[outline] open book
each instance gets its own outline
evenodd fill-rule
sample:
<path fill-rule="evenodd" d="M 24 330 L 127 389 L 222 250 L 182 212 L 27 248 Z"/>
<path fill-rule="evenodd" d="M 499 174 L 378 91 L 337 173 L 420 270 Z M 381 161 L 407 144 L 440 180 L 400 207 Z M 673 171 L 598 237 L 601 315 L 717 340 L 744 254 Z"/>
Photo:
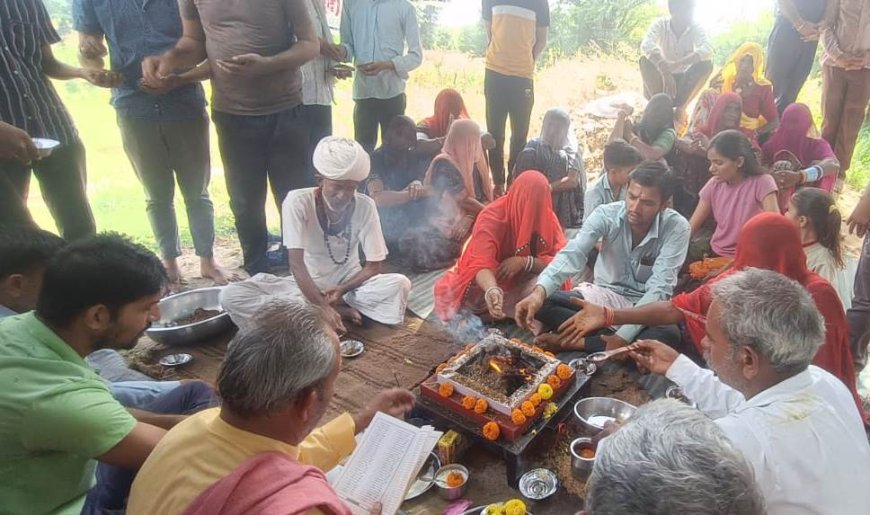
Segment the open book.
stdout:
<path fill-rule="evenodd" d="M 406 492 L 416 478 L 442 433 L 429 426 L 418 428 L 398 419 L 379 412 L 375 416 L 363 435 L 362 440 L 348 461 L 334 485 L 334 489 L 347 504 L 355 515 L 368 515 L 375 502 L 381 502 L 383 515 L 391 515 L 397 512 L 404 499 Z"/>

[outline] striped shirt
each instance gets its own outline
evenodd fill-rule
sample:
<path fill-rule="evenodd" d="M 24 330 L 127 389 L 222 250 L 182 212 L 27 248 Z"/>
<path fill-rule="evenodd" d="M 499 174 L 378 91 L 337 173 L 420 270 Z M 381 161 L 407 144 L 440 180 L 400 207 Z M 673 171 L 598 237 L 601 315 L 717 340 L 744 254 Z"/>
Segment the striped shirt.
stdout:
<path fill-rule="evenodd" d="M 536 32 L 538 28 L 548 27 L 550 23 L 550 12 L 547 0 L 482 0 L 482 18 L 491 24 L 491 37 L 486 52 L 486 68 L 503 75 L 533 79 L 535 65 L 533 50 L 536 40 Z"/>
<path fill-rule="evenodd" d="M 301 66 L 302 78 L 302 97 L 304 105 L 313 105 L 332 106 L 334 98 L 333 91 L 335 81 L 335 77 L 329 72 L 335 64 L 332 60 L 321 55 Z M 309 13 L 312 19 L 316 36 L 320 39 L 324 39 L 330 42 L 333 41 L 332 33 L 326 19 L 326 15 L 323 0 L 306 0 Z"/>
<path fill-rule="evenodd" d="M 0 120 L 24 130 L 33 137 L 43 137 L 55 139 L 63 143 L 74 143 L 78 138 L 72 119 L 47 76 L 42 71 L 42 47 L 61 41 L 41 0 L 1 0 L 0 5 Z"/>

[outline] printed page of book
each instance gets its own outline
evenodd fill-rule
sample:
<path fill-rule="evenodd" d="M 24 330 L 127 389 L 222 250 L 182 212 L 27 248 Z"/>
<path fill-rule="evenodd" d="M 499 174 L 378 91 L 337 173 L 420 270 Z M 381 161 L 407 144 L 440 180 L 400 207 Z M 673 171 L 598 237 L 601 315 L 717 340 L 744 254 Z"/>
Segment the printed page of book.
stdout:
<path fill-rule="evenodd" d="M 425 461 L 425 457 L 434 447 L 441 434 L 429 428 L 419 429 L 405 422 L 382 413 L 377 413 L 366 430 L 361 443 L 348 461 L 335 485 L 336 491 L 356 515 L 368 515 L 375 502 L 381 502 L 384 514 L 395 514 L 403 501 L 406 490 L 418 473 Z"/>

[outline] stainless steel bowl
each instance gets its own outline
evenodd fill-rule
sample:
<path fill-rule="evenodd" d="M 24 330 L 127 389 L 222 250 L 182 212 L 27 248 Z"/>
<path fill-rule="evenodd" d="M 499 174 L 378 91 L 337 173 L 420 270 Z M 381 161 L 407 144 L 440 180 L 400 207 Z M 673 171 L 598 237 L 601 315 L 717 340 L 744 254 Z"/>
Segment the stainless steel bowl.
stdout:
<path fill-rule="evenodd" d="M 160 343 L 171 346 L 184 345 L 218 336 L 228 331 L 234 327 L 228 313 L 224 312 L 212 318 L 190 324 L 166 327 L 173 321 L 190 315 L 198 308 L 210 310 L 222 310 L 219 297 L 222 287 L 209 287 L 184 292 L 164 298 L 160 302 L 161 319 L 145 332 L 150 338 Z"/>
<path fill-rule="evenodd" d="M 440 468 L 435 474 L 435 483 L 439 496 L 444 499 L 452 501 L 460 498 L 464 496 L 466 492 L 470 477 L 468 469 L 462 465 L 456 464 L 451 464 Z M 451 472 L 459 472 L 464 476 L 465 480 L 459 487 L 449 487 L 446 483 L 446 477 Z"/>
<path fill-rule="evenodd" d="M 636 407 L 623 401 L 616 399 L 604 397 L 590 397 L 579 400 L 575 405 L 574 410 L 575 415 L 583 427 L 594 432 L 600 431 L 609 419 L 619 423 L 623 423 L 635 413 Z"/>
<path fill-rule="evenodd" d="M 558 480 L 556 475 L 549 469 L 540 468 L 529 471 L 522 476 L 519 481 L 518 488 L 524 498 L 534 501 L 541 501 L 548 498 L 557 492 L 558 484 Z"/>
<path fill-rule="evenodd" d="M 572 475 L 576 478 L 585 480 L 590 474 L 594 465 L 595 457 L 590 458 L 586 458 L 581 455 L 582 449 L 591 449 L 595 452 L 595 447 L 591 438 L 585 437 L 581 437 L 572 441 L 570 446 L 572 470 Z"/>

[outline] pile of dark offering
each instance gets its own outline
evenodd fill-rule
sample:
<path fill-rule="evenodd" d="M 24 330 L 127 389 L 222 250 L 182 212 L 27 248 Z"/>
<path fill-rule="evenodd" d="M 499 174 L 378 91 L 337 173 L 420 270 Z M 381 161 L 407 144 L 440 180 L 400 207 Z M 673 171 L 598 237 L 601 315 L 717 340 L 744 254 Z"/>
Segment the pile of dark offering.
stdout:
<path fill-rule="evenodd" d="M 223 310 L 196 308 L 191 314 L 186 316 L 175 319 L 169 322 L 165 323 L 164 327 L 176 327 L 188 325 L 204 321 L 218 316 L 224 313 Z"/>

